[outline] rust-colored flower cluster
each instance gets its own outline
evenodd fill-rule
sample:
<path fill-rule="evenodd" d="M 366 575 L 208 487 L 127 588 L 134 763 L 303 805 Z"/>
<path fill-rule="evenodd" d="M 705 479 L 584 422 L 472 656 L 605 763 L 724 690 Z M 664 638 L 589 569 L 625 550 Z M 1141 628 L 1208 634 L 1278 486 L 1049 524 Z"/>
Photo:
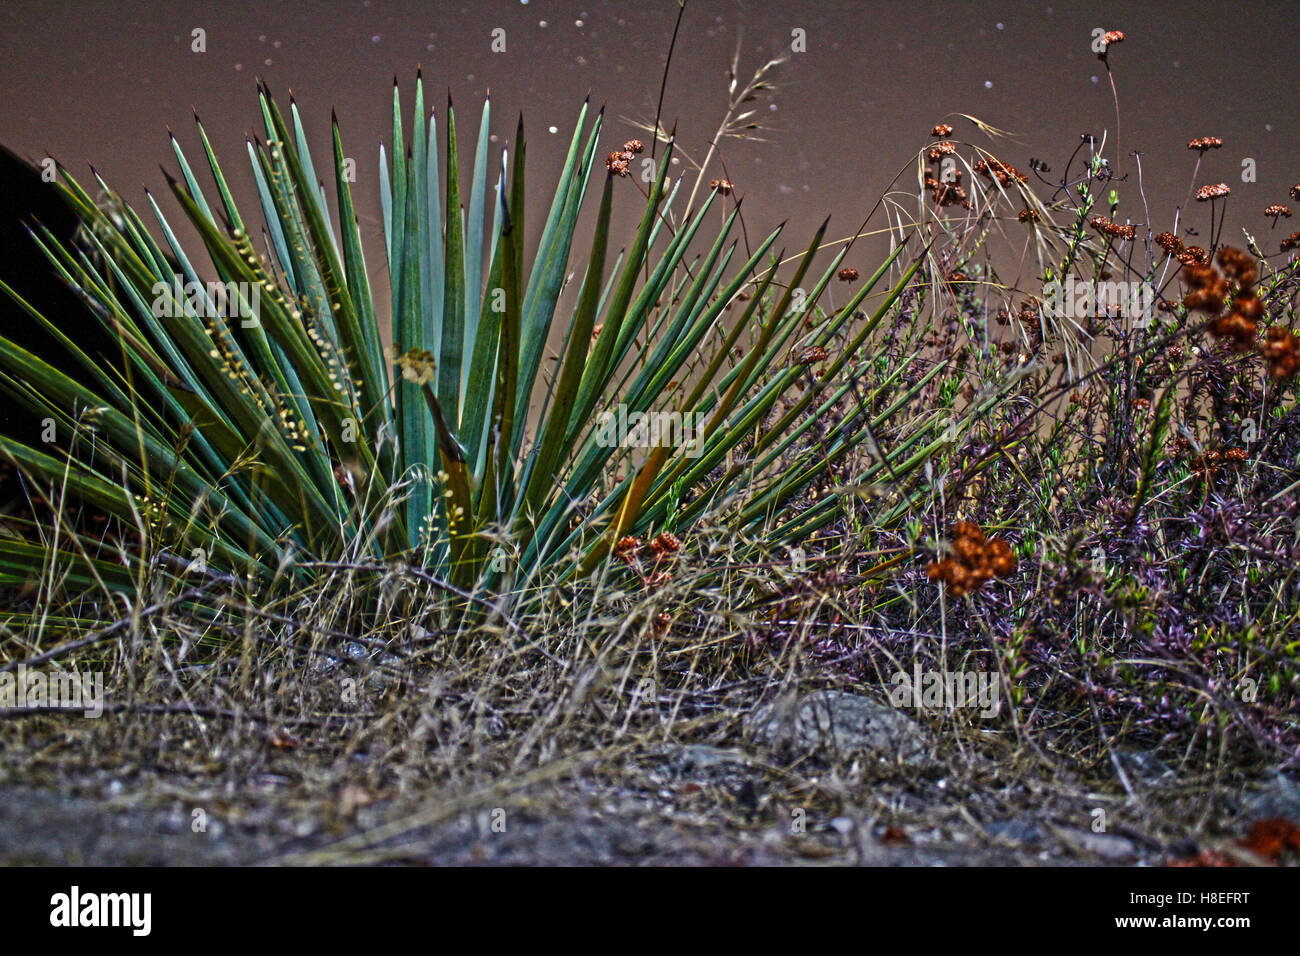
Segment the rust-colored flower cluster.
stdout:
<path fill-rule="evenodd" d="M 1265 314 L 1264 303 L 1252 289 L 1260 273 L 1254 256 L 1233 247 L 1223 247 L 1216 256 L 1222 275 L 1208 264 L 1195 263 L 1185 266 L 1182 276 L 1189 289 L 1182 302 L 1188 309 L 1203 311 L 1212 316 L 1207 328 L 1213 336 L 1229 339 L 1236 350 L 1242 352 L 1249 350 L 1255 343 L 1258 322 Z M 1300 372 L 1300 337 L 1288 329 L 1274 327 L 1268 331 L 1258 350 L 1268 366 L 1269 374 L 1277 379 L 1287 379 Z M 1227 315 L 1221 315 L 1230 290 L 1234 285 L 1236 290 Z"/>
<path fill-rule="evenodd" d="M 1256 821 L 1244 839 L 1235 841 L 1235 845 L 1274 864 L 1278 864 L 1286 851 L 1300 852 L 1300 827 L 1285 818 L 1270 818 Z M 1170 860 L 1167 865 L 1171 867 L 1235 867 L 1243 865 L 1242 859 L 1224 849 L 1206 848 L 1190 858 Z"/>
<path fill-rule="evenodd" d="M 608 154 L 605 161 L 606 169 L 622 178 L 630 175 L 629 161 L 621 151 L 615 151 Z"/>
<path fill-rule="evenodd" d="M 1190 310 L 1204 311 L 1213 317 L 1207 327 L 1213 336 L 1229 339 L 1239 352 L 1250 348 L 1255 338 L 1258 320 L 1264 312 L 1263 302 L 1249 288 L 1258 278 L 1258 267 L 1251 255 L 1232 247 L 1223 247 L 1218 254 L 1218 262 L 1223 275 L 1207 264 L 1190 264 L 1183 269 L 1183 278 L 1189 289 L 1182 302 Z M 1227 315 L 1219 315 L 1227 298 L 1230 284 L 1235 284 L 1238 290 Z"/>
<path fill-rule="evenodd" d="M 1185 246 L 1181 239 L 1169 232 L 1161 232 L 1153 237 L 1153 241 L 1169 255 L 1175 258 L 1184 265 L 1208 265 L 1210 260 L 1207 251 L 1202 247 L 1194 245 L 1190 246 Z"/>
<path fill-rule="evenodd" d="M 630 566 L 635 565 L 637 552 L 644 546 L 642 540 L 638 537 L 629 535 L 621 538 L 615 545 L 613 551 L 614 556 Z"/>
<path fill-rule="evenodd" d="M 1285 850 L 1300 851 L 1300 827 L 1285 818 L 1273 818 L 1255 821 L 1242 845 L 1256 854 L 1272 861 L 1277 862 Z"/>
<path fill-rule="evenodd" d="M 733 183 L 726 179 L 713 179 L 710 184 L 711 189 L 725 196 L 730 195 L 734 189 Z"/>
<path fill-rule="evenodd" d="M 1198 202 L 1203 202 L 1215 200 L 1227 196 L 1232 192 L 1225 182 L 1216 184 L 1210 184 L 1200 187 L 1196 192 L 1195 197 Z"/>
<path fill-rule="evenodd" d="M 1300 338 L 1292 331 L 1275 326 L 1266 333 L 1265 340 L 1260 347 L 1261 354 L 1268 363 L 1270 375 L 1277 379 L 1286 379 L 1295 375 L 1300 369 Z"/>
<path fill-rule="evenodd" d="M 941 123 L 935 125 L 932 129 L 930 135 L 934 137 L 946 137 L 951 135 L 953 131 L 953 127 L 948 124 Z"/>
<path fill-rule="evenodd" d="M 1300 182 L 1290 187 L 1289 192 L 1289 196 L 1294 200 L 1300 201 Z"/>
<path fill-rule="evenodd" d="M 639 537 L 629 535 L 621 538 L 616 544 L 613 550 L 614 555 L 629 564 L 635 561 L 637 554 L 647 547 Z M 681 541 L 673 534 L 669 532 L 661 532 L 649 542 L 648 547 L 653 556 L 657 557 L 661 555 L 677 553 L 682 547 Z"/>
<path fill-rule="evenodd" d="M 1017 216 L 1018 221 L 1022 223 L 1036 223 L 1041 221 L 1041 216 L 1036 210 L 1026 207 L 1019 212 Z"/>
<path fill-rule="evenodd" d="M 944 182 L 927 173 L 924 180 L 925 188 L 932 191 L 934 200 L 937 205 L 944 207 L 956 204 L 960 204 L 967 209 L 973 208 L 966 191 L 960 184 L 961 171 L 957 170 L 953 182 Z"/>
<path fill-rule="evenodd" d="M 1154 237 L 1153 241 L 1165 251 L 1169 256 L 1175 256 L 1182 252 L 1184 248 L 1183 242 L 1174 234 L 1166 231 L 1158 234 Z"/>
<path fill-rule="evenodd" d="M 1114 223 L 1105 216 L 1097 215 L 1090 218 L 1089 222 L 1093 228 L 1112 238 L 1122 241 L 1132 241 L 1137 234 L 1134 225 Z"/>
<path fill-rule="evenodd" d="M 661 532 L 651 541 L 649 547 L 655 556 L 678 553 L 682 548 L 682 543 L 676 536 L 669 532 Z"/>
<path fill-rule="evenodd" d="M 1258 278 L 1258 267 L 1256 261 L 1250 254 L 1231 246 L 1225 246 L 1220 249 L 1217 256 L 1218 262 L 1225 275 L 1243 289 L 1254 284 Z"/>
<path fill-rule="evenodd" d="M 1126 39 L 1124 32 L 1117 30 L 1109 30 L 1102 37 L 1102 49 L 1098 54 L 1098 59 L 1105 60 L 1108 54 L 1110 45 L 1122 42 Z"/>
<path fill-rule="evenodd" d="M 1300 247 L 1300 231 L 1296 231 L 1281 241 L 1280 247 L 1281 251 L 1285 252 Z"/>
<path fill-rule="evenodd" d="M 682 550 L 682 542 L 670 532 L 661 532 L 646 545 L 639 537 L 628 535 L 618 540 L 613 549 L 613 555 L 624 563 L 638 575 L 643 586 L 649 590 L 656 590 L 672 580 L 672 570 L 661 569 L 661 565 L 669 563 L 674 555 Z M 642 570 L 639 555 L 648 549 L 653 565 L 648 573 Z"/>
<path fill-rule="evenodd" d="M 956 153 L 956 144 L 950 141 L 945 141 L 936 144 L 927 151 L 927 158 L 930 163 L 938 163 L 944 155 L 950 155 Z"/>
<path fill-rule="evenodd" d="M 839 270 L 836 277 L 843 282 L 855 282 L 860 278 L 860 274 L 857 269 L 850 267 L 844 267 Z"/>
<path fill-rule="evenodd" d="M 635 156 L 643 151 L 644 145 L 640 140 L 634 139 L 626 142 L 621 149 L 608 154 L 605 163 L 607 170 L 621 177 L 630 176 L 630 164 Z"/>
<path fill-rule="evenodd" d="M 1234 447 L 1224 449 L 1218 448 L 1204 450 L 1202 454 L 1192 456 L 1191 466 L 1194 473 L 1207 477 L 1216 473 L 1221 467 L 1245 462 L 1248 456 L 1245 449 Z M 1190 443 L 1183 437 L 1180 444 L 1176 441 L 1176 451 L 1182 454 L 1187 454 L 1190 450 Z"/>
<path fill-rule="evenodd" d="M 981 159 L 972 167 L 976 172 L 990 179 L 995 179 L 1004 187 L 1013 181 L 1021 183 L 1027 182 L 1027 175 L 1017 169 L 1013 166 L 996 159 L 991 158 L 986 161 Z"/>
<path fill-rule="evenodd" d="M 942 181 L 928 169 L 924 177 L 924 188 L 932 192 L 934 201 L 938 206 L 943 207 L 959 204 L 968 209 L 972 209 L 966 190 L 961 184 L 962 170 L 946 170 Z M 943 156 L 955 153 L 957 144 L 950 142 L 940 142 L 927 151 L 927 161 L 931 164 L 939 163 Z"/>
<path fill-rule="evenodd" d="M 1221 312 L 1228 293 L 1229 285 L 1228 280 L 1222 276 L 1210 265 L 1189 264 L 1182 270 L 1182 277 L 1189 290 L 1184 296 L 1183 303 L 1187 309 L 1203 311 L 1215 315 Z"/>
<path fill-rule="evenodd" d="M 1203 153 L 1210 149 L 1217 149 L 1222 147 L 1223 143 L 1222 139 L 1218 137 L 1208 136 L 1196 137 L 1189 141 L 1187 149 L 1191 150 L 1195 150 Z"/>
<path fill-rule="evenodd" d="M 1278 203 L 1274 203 L 1265 208 L 1264 215 L 1275 220 L 1279 218 L 1291 218 L 1292 212 L 1288 206 Z"/>
<path fill-rule="evenodd" d="M 1015 572 L 1017 562 L 1009 543 L 1000 538 L 987 539 L 979 527 L 971 522 L 960 521 L 954 524 L 952 531 L 952 556 L 929 564 L 927 574 L 930 580 L 942 580 L 953 595 L 959 597 L 976 591 L 995 576 L 1006 577 Z"/>

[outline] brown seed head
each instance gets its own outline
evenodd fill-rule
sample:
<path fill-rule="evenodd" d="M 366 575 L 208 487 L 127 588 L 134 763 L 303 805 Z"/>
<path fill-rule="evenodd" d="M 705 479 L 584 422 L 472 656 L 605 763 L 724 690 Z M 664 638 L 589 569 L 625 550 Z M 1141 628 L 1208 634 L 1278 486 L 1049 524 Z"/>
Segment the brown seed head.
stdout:
<path fill-rule="evenodd" d="M 631 535 L 621 538 L 614 547 L 614 552 L 615 556 L 628 560 L 642 547 L 642 543 L 641 539 Z"/>
<path fill-rule="evenodd" d="M 1248 351 L 1254 341 L 1257 327 L 1254 321 L 1236 311 L 1232 311 L 1226 315 L 1213 319 L 1207 326 L 1210 333 L 1216 337 L 1227 339 L 1234 349 L 1239 352 Z"/>
<path fill-rule="evenodd" d="M 626 153 L 620 151 L 616 151 L 608 154 L 605 161 L 606 168 L 611 172 L 621 177 L 625 177 L 630 175 L 629 161 Z"/>
<path fill-rule="evenodd" d="M 927 151 L 927 160 L 932 163 L 939 162 L 942 156 L 955 153 L 956 149 L 956 144 L 949 141 L 945 141 L 936 144 Z"/>
<path fill-rule="evenodd" d="M 1183 243 L 1177 236 L 1169 232 L 1161 232 L 1154 237 L 1154 242 L 1162 248 L 1168 255 L 1175 255 L 1183 250 Z"/>
<path fill-rule="evenodd" d="M 680 540 L 676 536 L 669 532 L 660 532 L 651 542 L 650 547 L 656 554 L 667 553 L 675 553 L 680 551 L 682 547 Z"/>
<path fill-rule="evenodd" d="M 1016 567 L 1016 560 L 1009 543 L 1001 539 L 986 539 L 984 533 L 971 522 L 956 522 L 951 530 L 951 545 L 953 556 L 928 564 L 927 576 L 933 580 L 942 580 L 953 595 L 958 597 L 977 590 L 994 576 L 1004 577 L 1013 573 Z"/>
<path fill-rule="evenodd" d="M 1241 286 L 1248 286 L 1254 283 L 1258 277 L 1258 268 L 1255 260 L 1250 254 L 1231 246 L 1225 246 L 1220 249 L 1217 255 L 1217 260 L 1225 276 L 1235 281 Z"/>
<path fill-rule="evenodd" d="M 1269 329 L 1260 348 L 1261 353 L 1268 363 L 1270 375 L 1277 379 L 1286 379 L 1295 375 L 1300 369 L 1300 337 L 1290 330 L 1276 326 Z"/>
<path fill-rule="evenodd" d="M 972 167 L 976 172 L 990 179 L 995 179 L 1001 184 L 1005 186 L 1013 181 L 1023 183 L 1027 181 L 1027 176 L 1016 168 L 995 158 L 987 160 L 980 160 Z"/>

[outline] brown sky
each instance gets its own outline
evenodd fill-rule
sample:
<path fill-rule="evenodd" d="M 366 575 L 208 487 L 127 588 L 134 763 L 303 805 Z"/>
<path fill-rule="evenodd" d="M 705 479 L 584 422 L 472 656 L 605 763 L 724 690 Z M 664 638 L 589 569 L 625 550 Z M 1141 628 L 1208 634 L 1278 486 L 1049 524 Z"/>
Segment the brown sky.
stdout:
<path fill-rule="evenodd" d="M 1123 29 L 1129 38 L 1111 54 L 1121 101 L 1122 149 L 1142 149 L 1146 194 L 1157 227 L 1166 228 L 1187 190 L 1194 157 L 1185 147 L 1190 136 L 1220 135 L 1226 146 L 1207 156 L 1197 183 L 1229 182 L 1229 239 L 1241 225 L 1266 234 L 1262 210 L 1300 179 L 1300 111 L 1293 75 L 1300 38 L 1295 3 L 1021 2 L 853 2 L 845 0 L 689 0 L 663 110 L 667 126 L 676 120 L 685 152 L 700 156 L 725 106 L 727 65 L 739 38 L 744 78 L 763 60 L 790 50 L 792 29 L 806 30 L 806 52 L 794 53 L 775 75 L 776 93 L 755 105 L 771 129 L 762 143 L 724 142 L 726 166 L 744 196 L 750 238 L 789 216 L 788 244 L 800 247 L 823 216 L 832 214 L 832 237 L 850 232 L 938 120 L 965 111 L 1018 136 L 993 149 L 1023 170 L 1037 156 L 1059 172 L 1084 131 L 1114 136 L 1114 111 L 1104 69 L 1089 47 L 1094 27 Z M 7 0 L 0 9 L 0 142 L 32 158 L 50 151 L 76 173 L 92 162 L 131 203 L 142 202 L 142 185 L 166 193 L 159 163 L 175 171 L 165 130 L 170 125 L 196 161 L 200 154 L 189 111 L 196 107 L 241 197 L 252 189 L 242 137 L 260 126 L 253 78 L 262 74 L 280 97 L 294 90 L 321 166 L 327 162 L 330 106 L 338 108 L 347 151 L 358 159 L 358 205 L 373 267 L 380 263 L 377 145 L 388 133 L 390 84 L 396 72 L 409 99 L 417 62 L 436 105 L 450 86 L 463 128 L 472 133 L 483 95 L 490 87 L 499 146 L 513 134 L 515 113 L 524 111 L 529 137 L 530 199 L 537 202 L 556 173 L 582 97 L 608 103 L 607 148 L 638 132 L 620 117 L 651 119 L 677 7 L 674 0 L 494 0 L 458 3 L 336 2 L 44 2 Z M 1128 214 L 1141 218 L 1135 180 L 1118 186 Z M 957 137 L 993 146 L 969 124 L 956 119 Z M 190 34 L 198 26 L 207 32 L 207 53 L 190 52 Z M 1257 161 L 1258 182 L 1240 181 L 1244 158 Z M 491 31 L 506 30 L 506 53 L 491 53 Z M 623 231 L 631 230 L 633 190 L 628 189 Z M 1204 208 L 1190 211 L 1193 226 L 1209 225 Z M 848 261 L 866 269 L 869 249 Z M 530 210 L 530 233 L 539 230 L 541 215 Z"/>

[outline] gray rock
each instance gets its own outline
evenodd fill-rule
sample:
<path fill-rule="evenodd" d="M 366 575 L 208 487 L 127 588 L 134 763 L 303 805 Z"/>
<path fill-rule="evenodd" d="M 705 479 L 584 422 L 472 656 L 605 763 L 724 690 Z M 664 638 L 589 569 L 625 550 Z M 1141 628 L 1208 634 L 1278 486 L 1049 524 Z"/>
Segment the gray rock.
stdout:
<path fill-rule="evenodd" d="M 1043 843 L 1044 834 L 1037 820 L 1029 814 L 1021 813 L 1007 820 L 993 822 L 985 825 L 985 829 L 990 837 L 1013 844 L 1036 845 Z"/>
<path fill-rule="evenodd" d="M 843 836 L 847 836 L 852 833 L 856 826 L 855 820 L 849 817 L 837 817 L 830 821 L 830 827 Z"/>
<path fill-rule="evenodd" d="M 1259 789 L 1246 798 L 1244 802 L 1244 814 L 1248 820 L 1275 818 L 1283 818 L 1294 821 L 1300 820 L 1300 784 L 1290 778 L 1279 773 L 1269 780 Z"/>
<path fill-rule="evenodd" d="M 792 696 L 757 707 L 746 720 L 747 734 L 759 743 L 779 753 L 817 754 L 824 757 L 872 756 L 879 760 L 914 764 L 923 762 L 928 750 L 925 734 L 921 727 L 899 710 L 855 694 L 825 690 L 807 694 L 797 699 Z"/>
<path fill-rule="evenodd" d="M 1145 751 L 1118 749 L 1115 756 L 1126 773 L 1139 778 L 1148 783 L 1163 782 L 1173 782 L 1174 770 L 1152 753 Z"/>
<path fill-rule="evenodd" d="M 725 765 L 747 765 L 748 759 L 742 752 L 705 745 L 693 744 L 682 746 L 673 756 L 673 762 L 678 770 L 685 772 L 702 770 Z"/>
<path fill-rule="evenodd" d="M 1058 828 L 1056 832 L 1058 836 L 1067 847 L 1079 855 L 1094 856 L 1107 860 L 1116 861 L 1131 859 L 1136 855 L 1136 850 L 1132 842 L 1127 838 L 1112 834 Z"/>

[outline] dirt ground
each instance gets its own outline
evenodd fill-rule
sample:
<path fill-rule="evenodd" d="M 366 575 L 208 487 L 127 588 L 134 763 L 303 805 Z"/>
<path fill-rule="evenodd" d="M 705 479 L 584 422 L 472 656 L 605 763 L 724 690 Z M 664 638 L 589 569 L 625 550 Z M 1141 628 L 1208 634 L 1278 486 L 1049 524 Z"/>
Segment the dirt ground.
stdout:
<path fill-rule="evenodd" d="M 179 725 L 182 719 L 107 716 L 89 731 L 61 716 L 22 718 L 35 724 L 16 749 L 12 725 L 0 772 L 0 865 L 224 865 L 272 864 L 523 865 L 830 865 L 925 866 L 1161 865 L 1225 843 L 1246 819 L 1300 810 L 1300 789 L 1288 776 L 1259 777 L 1208 800 L 1205 782 L 1182 780 L 1160 761 L 1131 754 L 1123 760 L 1136 799 L 1118 797 L 1070 780 L 1040 779 L 967 754 L 960 769 L 932 758 L 910 763 L 859 754 L 850 761 L 818 760 L 817 753 L 781 757 L 741 738 L 732 746 L 669 744 L 561 755 L 532 769 L 457 786 L 374 787 L 366 782 L 367 753 L 341 757 L 332 746 L 289 748 L 277 733 L 245 741 L 252 751 L 236 762 L 205 761 L 184 733 L 159 731 L 160 752 L 127 758 L 97 746 L 134 719 Z"/>

